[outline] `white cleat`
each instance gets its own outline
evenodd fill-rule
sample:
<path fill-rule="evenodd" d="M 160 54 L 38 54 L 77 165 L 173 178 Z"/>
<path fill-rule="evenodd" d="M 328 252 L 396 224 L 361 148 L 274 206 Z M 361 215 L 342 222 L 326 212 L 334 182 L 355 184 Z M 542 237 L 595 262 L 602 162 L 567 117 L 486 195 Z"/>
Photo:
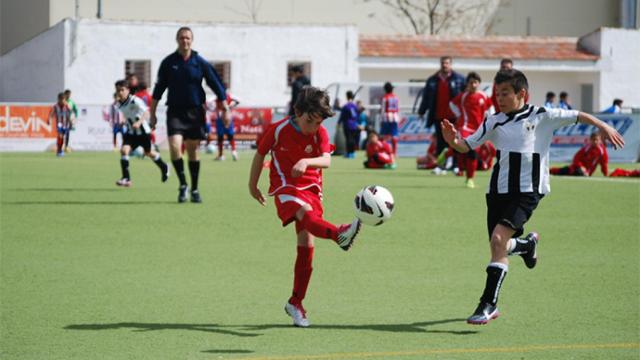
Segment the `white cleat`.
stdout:
<path fill-rule="evenodd" d="M 306 312 L 302 306 L 303 305 L 295 305 L 287 302 L 284 308 L 285 312 L 293 319 L 293 325 L 298 327 L 302 327 L 304 328 L 309 327 L 310 324 L 306 316 Z"/>
<path fill-rule="evenodd" d="M 359 219 L 355 219 L 351 224 L 346 224 L 338 226 L 338 236 L 337 243 L 343 250 L 348 251 L 352 246 L 359 231 L 361 227 L 361 222 Z"/>
<path fill-rule="evenodd" d="M 223 155 L 219 156 L 218 156 L 213 160 L 216 161 L 223 161 L 225 160 L 225 156 Z"/>
<path fill-rule="evenodd" d="M 238 159 L 238 154 L 236 150 L 233 150 L 232 153 L 232 157 L 233 161 L 237 161 Z"/>

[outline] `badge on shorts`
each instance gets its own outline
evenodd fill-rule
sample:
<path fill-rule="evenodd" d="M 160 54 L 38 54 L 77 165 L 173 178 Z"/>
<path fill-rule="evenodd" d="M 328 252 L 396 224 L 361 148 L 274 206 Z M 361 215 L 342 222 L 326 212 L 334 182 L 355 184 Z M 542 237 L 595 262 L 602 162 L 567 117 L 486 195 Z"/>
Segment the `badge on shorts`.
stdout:
<path fill-rule="evenodd" d="M 307 153 L 311 153 L 313 149 L 311 145 L 310 144 L 305 147 L 305 152 Z"/>

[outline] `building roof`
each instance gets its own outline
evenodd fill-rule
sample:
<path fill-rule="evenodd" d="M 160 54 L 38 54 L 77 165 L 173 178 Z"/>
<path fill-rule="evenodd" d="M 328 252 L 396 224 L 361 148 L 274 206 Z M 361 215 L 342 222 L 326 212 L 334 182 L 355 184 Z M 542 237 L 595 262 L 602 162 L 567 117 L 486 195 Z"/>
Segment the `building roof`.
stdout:
<path fill-rule="evenodd" d="M 435 58 L 447 55 L 458 58 L 492 59 L 511 58 L 515 60 L 587 60 L 594 61 L 600 57 L 578 48 L 578 38 L 570 37 L 546 37 L 530 36 L 526 37 L 512 36 L 490 36 L 482 37 L 460 36 L 437 36 L 365 35 L 360 35 L 359 42 L 360 57 L 387 57 L 414 58 L 418 57 Z"/>

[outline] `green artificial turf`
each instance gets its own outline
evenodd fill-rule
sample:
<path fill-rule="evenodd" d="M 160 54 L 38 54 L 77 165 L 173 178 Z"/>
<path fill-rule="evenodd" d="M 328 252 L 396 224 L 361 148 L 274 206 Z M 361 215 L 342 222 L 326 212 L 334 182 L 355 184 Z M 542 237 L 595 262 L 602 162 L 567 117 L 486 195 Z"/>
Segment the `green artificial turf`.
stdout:
<path fill-rule="evenodd" d="M 348 254 L 329 241 L 317 239 L 313 275 L 305 304 L 312 327 L 305 329 L 294 328 L 282 308 L 291 291 L 295 244 L 294 227 L 281 228 L 272 200 L 264 209 L 248 195 L 247 185 L 251 153 L 245 152 L 239 162 L 214 162 L 211 155 L 204 156 L 201 177 L 202 204 L 177 204 L 177 181 L 173 175 L 166 184 L 159 183 L 160 173 L 150 160 L 131 159 L 133 188 L 117 188 L 114 184 L 120 173 L 117 153 L 71 153 L 59 160 L 51 154 L 0 153 L 0 359 L 392 359 L 640 359 L 640 181 L 632 179 L 606 179 L 599 175 L 590 179 L 552 177 L 552 193 L 545 197 L 525 229 L 540 231 L 539 266 L 529 271 L 518 257 L 513 258 L 499 304 L 502 316 L 486 326 L 470 326 L 463 321 L 474 309 L 485 282 L 485 268 L 489 260 L 484 195 L 489 173 L 478 173 L 475 190 L 464 188 L 462 178 L 415 170 L 414 159 L 401 159 L 397 170 L 363 170 L 360 159 L 333 158 L 332 167 L 325 172 L 324 201 L 326 219 L 337 224 L 351 221 L 353 197 L 362 186 L 376 183 L 390 189 L 396 200 L 394 217 L 380 227 L 364 227 L 353 249 Z M 260 187 L 266 193 L 268 176 L 264 171 Z"/>

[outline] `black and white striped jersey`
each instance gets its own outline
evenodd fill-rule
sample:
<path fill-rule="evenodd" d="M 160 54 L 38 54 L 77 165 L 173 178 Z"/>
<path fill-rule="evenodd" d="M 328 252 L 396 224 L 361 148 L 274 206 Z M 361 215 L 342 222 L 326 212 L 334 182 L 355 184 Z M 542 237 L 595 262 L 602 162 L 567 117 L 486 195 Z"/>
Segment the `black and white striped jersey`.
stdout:
<path fill-rule="evenodd" d="M 126 120 L 127 124 L 127 134 L 132 135 L 142 135 L 151 133 L 151 129 L 145 117 L 145 113 L 147 112 L 147 107 L 143 100 L 133 95 L 131 95 L 123 102 L 118 102 L 118 107 Z M 144 119 L 141 126 L 138 129 L 134 129 L 132 125 L 140 119 Z"/>
<path fill-rule="evenodd" d="M 545 194 L 550 192 L 548 154 L 553 132 L 557 129 L 577 122 L 579 111 L 532 106 L 527 104 L 521 109 L 510 114 L 498 113 L 487 117 L 479 129 L 465 140 L 470 149 L 475 149 L 486 141 L 492 141 L 497 150 L 496 159 L 487 193 L 494 194 L 536 193 Z"/>

